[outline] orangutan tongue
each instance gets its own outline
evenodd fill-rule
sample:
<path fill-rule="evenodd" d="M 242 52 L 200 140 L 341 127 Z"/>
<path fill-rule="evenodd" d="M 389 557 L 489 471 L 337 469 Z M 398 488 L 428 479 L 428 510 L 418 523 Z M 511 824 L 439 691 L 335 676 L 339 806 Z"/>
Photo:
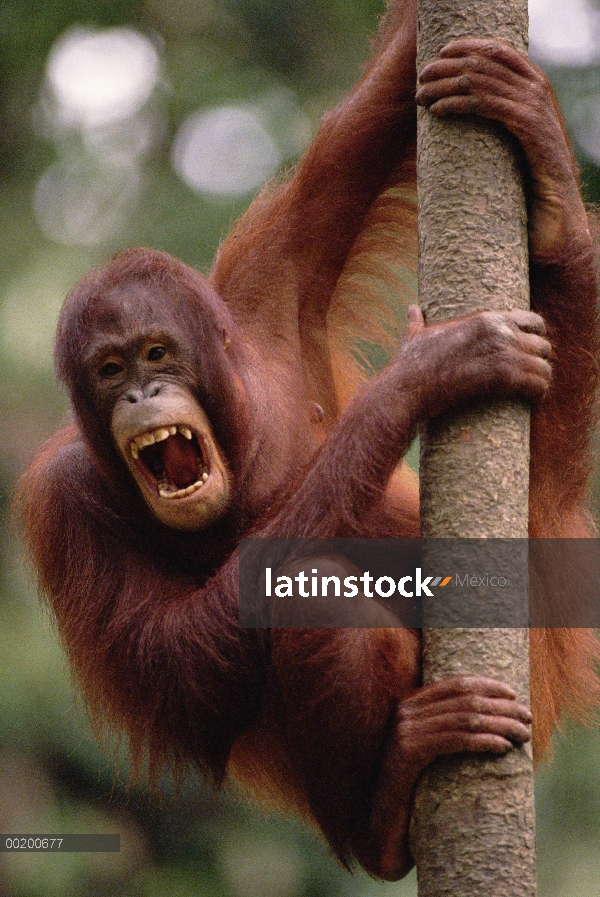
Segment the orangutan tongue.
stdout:
<path fill-rule="evenodd" d="M 198 454 L 193 442 L 188 440 L 178 432 L 176 435 L 169 438 L 161 444 L 162 452 L 162 462 L 169 481 L 179 488 L 185 488 L 197 482 L 200 475 Z"/>

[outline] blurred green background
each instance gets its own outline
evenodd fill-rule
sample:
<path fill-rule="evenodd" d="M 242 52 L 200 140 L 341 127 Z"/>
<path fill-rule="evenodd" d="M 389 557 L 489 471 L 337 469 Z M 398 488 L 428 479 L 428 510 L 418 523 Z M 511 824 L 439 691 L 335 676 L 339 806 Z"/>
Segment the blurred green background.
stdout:
<path fill-rule="evenodd" d="M 358 74 L 383 3 L 371 0 L 27 0 L 2 0 L 0 11 L 0 357 L 1 370 L 0 499 L 2 503 L 0 665 L 0 832 L 120 832 L 121 854 L 19 855 L 0 853 L 0 896 L 87 895 L 263 897 L 415 895 L 414 875 L 399 885 L 382 885 L 339 869 L 317 838 L 290 821 L 278 820 L 240 802 L 232 791 L 217 797 L 193 780 L 175 794 L 167 782 L 160 796 L 123 786 L 127 771 L 121 761 L 115 773 L 114 750 L 101 751 L 73 694 L 66 665 L 46 614 L 41 609 L 7 517 L 11 492 L 31 453 L 66 416 L 65 402 L 54 383 L 51 360 L 53 329 L 62 297 L 80 275 L 124 245 L 147 245 L 166 250 L 205 270 L 221 238 L 263 181 L 294 160 L 314 133 L 323 112 L 341 97 Z M 554 764 L 538 773 L 539 897 L 600 896 L 600 736 L 597 730 L 568 729 L 556 739 Z M 550 74 L 561 99 L 582 167 L 587 199 L 600 200 L 600 53 L 598 10 L 588 0 L 536 0 L 531 6 L 532 53 Z"/>

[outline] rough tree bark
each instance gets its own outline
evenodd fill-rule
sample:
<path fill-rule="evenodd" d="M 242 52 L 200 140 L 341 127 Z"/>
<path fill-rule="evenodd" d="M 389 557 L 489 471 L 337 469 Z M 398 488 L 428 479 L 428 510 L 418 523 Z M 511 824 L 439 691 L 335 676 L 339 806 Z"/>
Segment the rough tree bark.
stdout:
<path fill-rule="evenodd" d="M 419 291 L 426 320 L 430 321 L 482 309 L 528 308 L 528 272 L 526 216 L 521 173 L 514 144 L 499 126 L 476 119 L 439 119 L 419 110 Z M 420 897 L 514 897 L 535 895 L 535 841 L 531 753 L 529 748 L 516 749 L 504 758 L 457 757 L 435 763 L 426 773 L 418 789 L 411 828 L 411 848 L 417 864 Z M 423 535 L 427 537 L 527 537 L 528 490 L 528 411 L 522 404 L 496 403 L 493 407 L 471 411 L 438 421 L 422 434 L 421 482 Z M 523 629 L 431 629 L 424 631 L 424 678 L 428 682 L 459 673 L 483 674 L 507 681 L 517 690 L 520 700 L 528 701 L 529 677 L 528 632 Z M 449 40 L 462 36 L 501 37 L 524 49 L 527 43 L 527 1 L 518 0 L 419 0 L 419 68 L 432 59 Z"/>

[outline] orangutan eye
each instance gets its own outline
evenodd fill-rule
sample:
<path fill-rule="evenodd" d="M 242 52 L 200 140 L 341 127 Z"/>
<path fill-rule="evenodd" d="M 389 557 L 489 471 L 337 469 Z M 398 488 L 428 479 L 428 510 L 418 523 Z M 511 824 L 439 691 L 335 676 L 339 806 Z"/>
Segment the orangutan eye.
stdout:
<path fill-rule="evenodd" d="M 114 377 L 123 371 L 123 366 L 114 361 L 110 361 L 103 365 L 100 371 L 100 375 L 106 378 L 110 378 Z"/>
<path fill-rule="evenodd" d="M 152 362 L 161 360 L 166 354 L 166 348 L 161 345 L 152 346 L 148 351 L 147 359 Z"/>

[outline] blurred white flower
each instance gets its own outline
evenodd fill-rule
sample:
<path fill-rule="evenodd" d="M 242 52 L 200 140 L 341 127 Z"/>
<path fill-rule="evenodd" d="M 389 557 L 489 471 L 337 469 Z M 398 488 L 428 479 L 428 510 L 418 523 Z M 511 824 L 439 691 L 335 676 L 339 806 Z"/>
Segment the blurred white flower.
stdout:
<path fill-rule="evenodd" d="M 137 198 L 140 176 L 135 166 L 123 167 L 104 165 L 83 157 L 73 162 L 56 162 L 47 169 L 37 183 L 34 201 L 34 211 L 39 227 L 51 239 L 57 242 L 74 245 L 93 245 L 109 238 L 119 228 L 131 205 Z"/>
<path fill-rule="evenodd" d="M 161 59 L 151 40 L 129 26 L 100 29 L 74 27 L 65 32 L 53 45 L 48 58 L 45 85 L 34 113 L 41 132 L 55 144 L 58 160 L 46 170 L 37 183 L 34 202 L 34 210 L 39 227 L 50 239 L 63 244 L 92 245 L 114 236 L 136 205 L 141 183 L 141 160 L 154 144 L 161 129 L 160 117 L 148 103 L 161 77 Z"/>
<path fill-rule="evenodd" d="M 177 134 L 172 151 L 172 159 L 175 170 L 189 187 L 201 193 L 217 196 L 242 196 L 256 189 L 275 173 L 283 160 L 275 143 L 262 122 L 260 110 L 247 106 L 235 106 L 231 105 L 193 114 L 186 119 Z"/>
<path fill-rule="evenodd" d="M 134 29 L 125 27 L 100 30 L 76 27 L 69 30 L 56 41 L 51 51 L 47 68 L 48 81 L 59 107 L 62 118 L 68 122 L 89 127 L 96 127 L 131 117 L 147 102 L 160 77 L 160 60 L 157 50 L 150 40 Z"/>
<path fill-rule="evenodd" d="M 530 25 L 529 30 L 531 55 L 542 63 L 558 65 L 585 65 L 600 61 L 600 14 L 589 0 L 529 0 L 529 9 Z"/>

